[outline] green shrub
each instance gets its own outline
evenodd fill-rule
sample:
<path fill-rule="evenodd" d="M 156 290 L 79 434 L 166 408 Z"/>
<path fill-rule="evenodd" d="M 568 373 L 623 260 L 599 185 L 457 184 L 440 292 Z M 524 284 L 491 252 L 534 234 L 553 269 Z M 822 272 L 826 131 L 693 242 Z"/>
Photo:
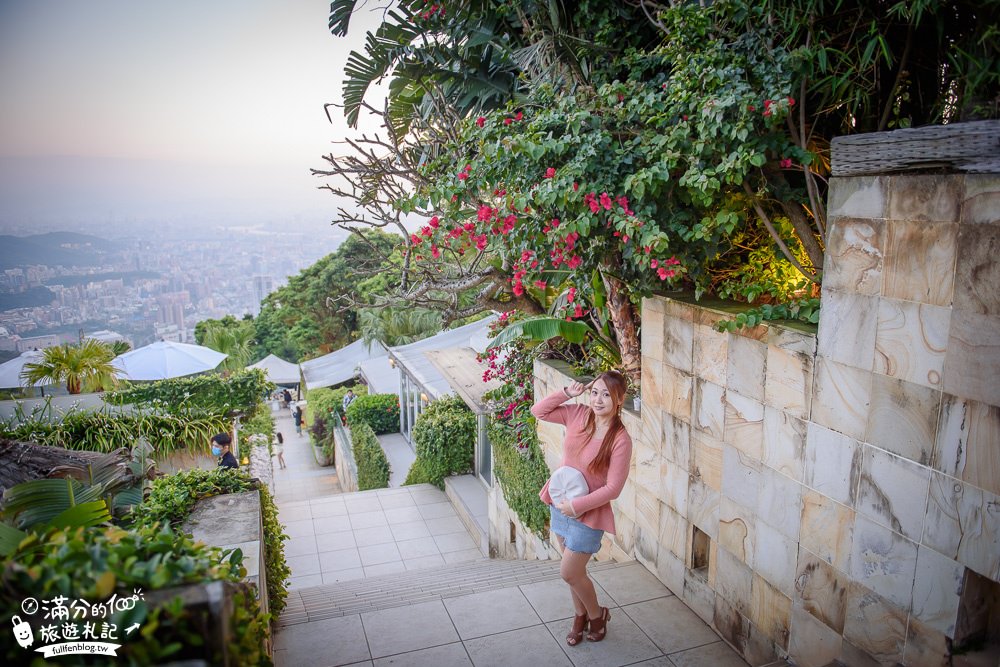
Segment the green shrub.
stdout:
<path fill-rule="evenodd" d="M 307 394 L 308 406 L 312 415 L 329 415 L 332 407 L 335 414 L 342 415 L 342 401 L 348 390 L 352 390 L 358 397 L 367 395 L 367 385 L 358 384 L 334 388 L 322 388 L 309 390 Z"/>
<path fill-rule="evenodd" d="M 528 528 L 543 539 L 547 538 L 546 527 L 549 517 L 548 507 L 541 501 L 538 494 L 550 475 L 536 434 L 534 418 L 529 417 L 522 423 L 514 426 L 509 422 L 491 418 L 488 432 L 493 454 L 493 470 L 508 505 Z"/>
<path fill-rule="evenodd" d="M 108 600 L 113 593 L 124 599 L 140 589 L 148 601 L 152 592 L 173 587 L 221 580 L 239 584 L 246 573 L 239 560 L 243 555 L 209 547 L 164 525 L 129 530 L 113 527 L 55 529 L 26 538 L 5 562 L 3 584 L 0 595 L 4 603 L 0 620 L 9 626 L 13 614 L 20 611 L 20 601 L 25 598 L 50 599 L 60 596 L 96 603 Z M 118 610 L 107 620 L 117 625 L 120 633 L 132 623 L 141 623 L 140 633 L 124 641 L 118 652 L 121 665 L 148 665 L 204 658 L 205 628 L 187 613 L 179 596 L 156 606 L 140 600 L 132 610 Z M 262 614 L 256 597 L 247 589 L 236 592 L 231 620 L 232 635 L 228 639 L 230 654 L 239 656 L 240 665 L 271 665 L 264 648 L 269 630 L 270 614 Z M 0 645 L 5 664 L 32 664 L 41 667 L 48 664 L 40 655 L 33 659 L 9 639 Z M 207 656 L 212 665 L 221 660 L 221 656 Z"/>
<path fill-rule="evenodd" d="M 434 401 L 418 416 L 413 429 L 413 439 L 419 467 L 414 476 L 421 475 L 427 481 L 441 487 L 446 476 L 472 471 L 476 430 L 476 417 L 458 396 L 448 396 Z M 409 474 L 406 483 L 419 483 L 411 480 Z"/>
<path fill-rule="evenodd" d="M 277 508 L 273 498 L 266 486 L 259 486 L 243 471 L 217 468 L 212 470 L 195 469 L 183 471 L 157 479 L 153 484 L 149 496 L 133 513 L 134 526 L 142 528 L 150 528 L 156 524 L 178 526 L 185 521 L 198 501 L 211 496 L 250 491 L 256 488 L 259 492 L 263 522 L 263 534 L 265 565 L 269 603 L 273 614 L 277 616 L 283 610 L 287 596 L 286 582 L 290 573 L 284 554 L 284 540 L 288 537 L 282 531 L 277 515 Z"/>
<path fill-rule="evenodd" d="M 245 369 L 226 376 L 216 373 L 187 377 L 160 380 L 105 393 L 105 402 L 117 405 L 138 404 L 155 406 L 173 414 L 193 412 L 225 416 L 236 410 L 240 410 L 246 415 L 252 416 L 264 402 L 260 399 L 275 388 L 261 369 Z"/>
<path fill-rule="evenodd" d="M 432 474 L 427 461 L 418 457 L 412 463 L 403 485 L 430 484 L 435 484 L 443 490 L 443 481 L 440 479 L 435 480 Z"/>
<path fill-rule="evenodd" d="M 377 394 L 357 397 L 350 405 L 347 410 L 347 418 L 348 424 L 353 430 L 357 424 L 364 422 L 368 424 L 376 434 L 393 433 L 399 431 L 399 402 L 397 394 Z"/>
<path fill-rule="evenodd" d="M 351 434 L 353 453 L 357 468 L 359 490 L 365 490 L 381 488 L 387 488 L 389 484 L 390 470 L 389 463 L 373 429 L 366 422 L 360 422 L 352 428 Z"/>

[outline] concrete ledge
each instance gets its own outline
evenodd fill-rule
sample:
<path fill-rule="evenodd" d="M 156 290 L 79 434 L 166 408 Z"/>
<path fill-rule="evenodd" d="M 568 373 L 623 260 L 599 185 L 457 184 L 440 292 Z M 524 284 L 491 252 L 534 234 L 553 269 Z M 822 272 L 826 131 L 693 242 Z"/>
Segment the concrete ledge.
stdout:
<path fill-rule="evenodd" d="M 445 493 L 451 501 L 461 521 L 484 556 L 489 557 L 489 536 L 488 491 L 484 484 L 474 475 L 460 475 L 445 478 Z"/>

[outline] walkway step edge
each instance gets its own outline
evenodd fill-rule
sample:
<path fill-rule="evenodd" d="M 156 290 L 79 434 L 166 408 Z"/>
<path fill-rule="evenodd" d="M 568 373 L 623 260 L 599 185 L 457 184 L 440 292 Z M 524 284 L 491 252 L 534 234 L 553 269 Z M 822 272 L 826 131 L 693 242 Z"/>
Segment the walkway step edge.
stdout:
<path fill-rule="evenodd" d="M 278 626 L 295 625 L 312 621 L 414 604 L 555 579 L 559 577 L 560 561 L 507 561 L 496 559 L 487 559 L 370 578 L 323 585 L 290 591 L 286 608 L 278 620 Z M 606 561 L 590 565 L 591 571 L 602 571 L 630 565 L 634 561 L 622 562 Z"/>

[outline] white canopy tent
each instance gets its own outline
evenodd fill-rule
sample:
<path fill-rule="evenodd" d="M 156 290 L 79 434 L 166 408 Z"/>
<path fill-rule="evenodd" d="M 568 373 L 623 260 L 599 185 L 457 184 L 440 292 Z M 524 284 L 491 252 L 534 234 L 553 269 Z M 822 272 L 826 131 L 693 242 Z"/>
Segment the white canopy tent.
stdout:
<path fill-rule="evenodd" d="M 300 383 L 301 379 L 300 369 L 298 365 L 284 360 L 270 353 L 267 357 L 247 367 L 253 369 L 258 368 L 264 370 L 269 381 L 279 385 L 290 385 Z"/>
<path fill-rule="evenodd" d="M 19 356 L 0 364 L 0 388 L 5 389 L 10 389 L 23 387 L 27 386 L 21 378 L 21 373 L 25 364 L 38 362 L 43 356 L 43 352 L 39 350 L 29 350 L 20 354 Z M 51 384 L 50 380 L 42 380 L 31 385 L 37 387 Z"/>
<path fill-rule="evenodd" d="M 376 341 L 368 347 L 362 340 L 358 340 L 338 350 L 318 358 L 302 362 L 300 365 L 307 389 L 337 385 L 348 381 L 357 376 L 359 365 L 370 359 L 385 355 L 386 349 L 382 344 Z"/>
<path fill-rule="evenodd" d="M 215 369 L 228 355 L 203 346 L 167 341 L 158 341 L 148 345 L 128 352 L 115 358 L 111 363 L 119 371 L 119 376 L 132 381 L 147 381 L 186 376 Z"/>
<path fill-rule="evenodd" d="M 483 351 L 489 340 L 488 328 L 497 319 L 495 314 L 481 320 L 455 329 L 443 331 L 431 337 L 406 345 L 389 348 L 389 357 L 395 359 L 404 372 L 419 384 L 431 400 L 453 393 L 451 386 L 425 352 L 460 347 L 472 348 L 479 352 Z"/>
<path fill-rule="evenodd" d="M 397 393 L 399 389 L 399 370 L 390 364 L 388 355 L 383 355 L 364 361 L 360 365 L 361 378 L 368 384 L 369 393 L 376 394 Z"/>

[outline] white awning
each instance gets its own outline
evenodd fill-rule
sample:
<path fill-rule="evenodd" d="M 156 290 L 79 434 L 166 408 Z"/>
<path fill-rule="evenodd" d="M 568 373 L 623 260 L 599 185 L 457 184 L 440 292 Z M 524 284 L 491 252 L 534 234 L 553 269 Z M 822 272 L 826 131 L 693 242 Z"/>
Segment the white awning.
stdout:
<path fill-rule="evenodd" d="M 429 351 L 456 348 L 471 348 L 482 352 L 489 339 L 489 327 L 498 318 L 495 314 L 475 322 L 455 329 L 443 331 L 436 335 L 407 345 L 388 348 L 389 356 L 395 358 L 400 367 L 420 384 L 432 400 L 454 392 L 449 383 L 425 353 Z"/>
<path fill-rule="evenodd" d="M 276 384 L 298 384 L 300 381 L 300 371 L 298 365 L 284 360 L 270 353 L 267 357 L 247 367 L 248 368 L 259 368 L 264 370 L 268 380 Z"/>
<path fill-rule="evenodd" d="M 0 364 L 0 388 L 9 389 L 27 386 L 25 382 L 21 379 L 21 373 L 26 363 L 37 363 L 43 359 L 43 352 L 39 350 L 29 350 L 21 353 L 19 356 Z M 51 380 L 42 380 L 31 386 L 41 386 L 51 384 Z M 396 389 L 392 391 L 395 393 Z"/>
<path fill-rule="evenodd" d="M 388 355 L 383 355 L 364 361 L 360 365 L 360 372 L 363 380 L 367 383 L 370 394 L 397 394 L 400 386 L 399 377 L 399 370 L 390 364 Z"/>
<path fill-rule="evenodd" d="M 337 385 L 348 381 L 358 376 L 358 368 L 361 363 L 372 358 L 384 355 L 386 351 L 383 345 L 375 340 L 370 347 L 365 345 L 362 340 L 358 340 L 338 350 L 318 358 L 302 362 L 300 365 L 307 389 Z"/>

